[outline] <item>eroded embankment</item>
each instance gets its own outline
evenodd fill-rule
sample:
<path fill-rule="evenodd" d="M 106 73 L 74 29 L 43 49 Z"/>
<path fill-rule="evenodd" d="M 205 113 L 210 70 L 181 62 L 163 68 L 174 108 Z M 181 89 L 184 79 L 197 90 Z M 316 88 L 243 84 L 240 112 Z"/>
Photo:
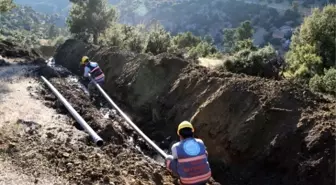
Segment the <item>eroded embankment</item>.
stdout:
<path fill-rule="evenodd" d="M 275 81 L 241 75 L 214 72 L 203 67 L 191 66 L 187 61 L 171 55 L 163 54 L 156 56 L 140 55 L 127 52 L 121 52 L 114 48 L 99 48 L 74 40 L 69 40 L 58 49 L 55 58 L 57 64 L 61 64 L 77 74 L 81 74 L 77 67 L 82 55 L 87 55 L 99 63 L 106 75 L 106 83 L 104 87 L 111 97 L 128 105 L 139 117 L 133 117 L 134 121 L 152 138 L 158 141 L 169 141 L 159 146 L 167 148 L 172 140 L 176 140 L 176 127 L 179 122 L 189 118 L 196 127 L 196 134 L 204 140 L 208 148 L 215 179 L 225 184 L 303 184 L 307 185 L 320 184 L 334 184 L 335 175 L 334 160 L 335 151 L 334 147 L 335 133 L 335 101 L 318 96 L 303 88 L 285 81 Z"/>

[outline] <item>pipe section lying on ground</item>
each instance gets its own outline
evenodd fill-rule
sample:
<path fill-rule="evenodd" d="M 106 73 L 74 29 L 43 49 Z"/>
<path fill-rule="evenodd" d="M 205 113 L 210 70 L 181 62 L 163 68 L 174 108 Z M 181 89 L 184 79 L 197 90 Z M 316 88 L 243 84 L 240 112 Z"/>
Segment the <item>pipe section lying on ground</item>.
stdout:
<path fill-rule="evenodd" d="M 86 122 L 76 111 L 70 104 L 59 92 L 49 81 L 42 76 L 41 77 L 43 80 L 48 86 L 52 91 L 64 105 L 71 114 L 81 126 L 92 138 L 94 142 L 97 146 L 101 146 L 103 145 L 103 141 L 101 137 L 98 136 L 98 135 Z"/>
<path fill-rule="evenodd" d="M 106 99 L 124 118 L 140 135 L 144 138 L 146 142 L 152 146 L 160 155 L 166 159 L 168 155 L 160 148 L 149 138 L 138 128 L 124 112 L 119 108 L 105 92 L 100 86 L 100 85 L 95 82 L 95 80 L 92 80 L 94 84 L 103 95 Z M 90 78 L 92 79 L 91 76 Z"/>

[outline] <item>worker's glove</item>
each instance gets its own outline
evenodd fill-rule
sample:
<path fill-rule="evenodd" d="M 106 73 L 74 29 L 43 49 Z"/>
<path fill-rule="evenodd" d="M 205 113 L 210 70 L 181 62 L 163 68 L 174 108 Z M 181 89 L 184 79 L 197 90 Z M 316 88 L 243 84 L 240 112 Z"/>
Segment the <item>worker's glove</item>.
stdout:
<path fill-rule="evenodd" d="M 171 155 L 167 155 L 166 160 L 165 158 L 166 162 L 168 160 L 174 160 L 174 157 Z"/>

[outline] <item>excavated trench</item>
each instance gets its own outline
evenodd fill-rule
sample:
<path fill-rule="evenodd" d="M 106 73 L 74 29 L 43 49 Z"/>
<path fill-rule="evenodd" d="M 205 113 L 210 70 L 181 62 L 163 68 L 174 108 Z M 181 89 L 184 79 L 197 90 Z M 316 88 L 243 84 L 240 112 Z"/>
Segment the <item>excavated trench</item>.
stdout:
<path fill-rule="evenodd" d="M 133 146 L 142 154 L 151 158 L 160 164 L 164 166 L 164 160 L 149 144 L 145 142 L 143 138 L 131 128 L 128 124 L 106 100 L 101 96 L 96 96 L 94 101 L 89 99 L 85 86 L 85 82 L 82 84 L 78 77 L 63 67 L 59 66 L 44 66 L 34 72 L 38 75 L 41 75 L 49 79 L 54 86 L 69 102 L 74 108 L 83 118 L 97 133 L 104 141 L 108 145 L 112 144 L 123 145 L 124 142 L 129 143 L 124 146 Z M 167 153 L 169 153 L 170 148 L 178 139 L 172 140 L 173 137 L 166 137 L 162 134 L 158 134 L 159 126 L 159 122 L 154 122 L 151 118 L 151 114 L 141 112 L 140 114 L 131 109 L 121 101 L 114 101 L 128 116 L 132 120 L 162 149 Z M 43 89 L 39 89 L 39 94 L 41 94 L 47 106 L 56 109 L 58 113 L 65 114 L 71 117 L 64 105 L 53 95 L 46 85 L 42 84 Z M 72 121 L 71 124 L 78 129 L 83 130 L 76 121 Z M 88 135 L 86 142 L 89 146 L 93 144 Z M 219 184 L 212 179 L 209 184 Z M 214 169 L 215 175 L 219 174 Z M 219 173 L 223 173 L 220 170 Z"/>
<path fill-rule="evenodd" d="M 69 40 L 58 48 L 55 55 L 56 63 L 65 67 L 77 75 L 82 75 L 78 68 L 78 62 L 83 55 L 88 55 L 101 66 L 106 75 L 105 90 L 118 105 L 131 116 L 132 120 L 152 139 L 163 149 L 169 149 L 172 143 L 177 140 L 176 127 L 183 120 L 191 120 L 196 128 L 196 136 L 204 140 L 209 152 L 209 157 L 214 178 L 222 184 L 235 184 L 242 185 L 251 184 L 293 185 L 334 184 L 334 175 L 335 168 L 333 167 L 335 150 L 333 146 L 335 138 L 335 100 L 316 95 L 299 85 L 286 81 L 278 81 L 228 73 L 220 73 L 203 67 L 191 65 L 187 60 L 168 54 L 153 56 L 132 53 L 112 48 L 97 47 L 75 40 Z M 144 147 L 143 151 L 153 151 Z"/>
<path fill-rule="evenodd" d="M 9 155 L 16 159 L 16 163 L 24 169 L 41 164 L 41 170 L 54 169 L 58 175 L 78 184 L 91 184 L 95 182 L 102 184 L 177 184 L 162 164 L 162 158 L 138 136 L 130 126 L 102 99 L 92 102 L 77 81 L 79 58 L 86 53 L 99 63 L 106 75 L 105 90 L 124 112 L 152 139 L 163 149 L 169 149 L 172 143 L 177 140 L 176 127 L 181 120 L 191 120 L 196 128 L 196 136 L 202 138 L 207 147 L 214 178 L 222 184 L 252 185 L 261 184 L 311 185 L 320 184 L 330 185 L 335 183 L 335 150 L 334 146 L 335 136 L 335 99 L 328 99 L 312 93 L 299 85 L 284 81 L 268 80 L 249 76 L 218 72 L 202 67 L 191 65 L 189 61 L 167 54 L 152 56 L 125 52 L 114 49 L 93 46 L 74 40 L 69 40 L 58 48 L 55 57 L 56 63 L 64 67 L 53 67 L 42 65 L 34 74 L 46 76 L 96 132 L 104 139 L 105 143 L 102 147 L 94 147 L 90 137 L 82 132 L 74 119 L 66 119 L 66 125 L 58 125 L 57 121 L 45 128 L 27 126 L 36 124 L 21 124 L 29 127 L 28 132 L 14 139 L 15 145 L 9 143 L 8 147 Z M 40 86 L 32 92 L 47 106 L 57 110 L 57 116 L 64 115 L 71 117 L 65 108 L 42 82 L 37 76 Z M 209 184 L 217 184 L 213 181 Z"/>
<path fill-rule="evenodd" d="M 22 167 L 26 172 L 29 164 L 32 162 L 31 156 L 26 156 L 25 151 L 37 151 L 37 155 L 41 155 L 36 160 L 45 167 L 56 170 L 57 174 L 72 182 L 79 184 L 91 184 L 95 182 L 103 184 L 171 184 L 175 181 L 164 168 L 162 159 L 149 146 L 119 115 L 104 102 L 91 102 L 83 90 L 81 84 L 77 82 L 77 78 L 67 71 L 61 68 L 52 68 L 48 66 L 43 66 L 28 74 L 38 80 L 40 84 L 37 88 L 30 89 L 32 94 L 37 94 L 36 98 L 40 99 L 48 107 L 55 109 L 57 113 L 65 115 L 70 118 L 67 122 L 70 127 L 75 127 L 79 130 L 82 130 L 63 105 L 41 80 L 38 75 L 44 75 L 55 86 L 74 108 L 87 122 L 104 140 L 104 146 L 100 147 L 96 147 L 89 136 L 83 133 L 78 139 L 73 131 L 60 128 L 55 132 L 47 132 L 47 140 L 40 141 L 41 127 L 35 128 L 15 141 L 15 150 L 7 149 L 9 156 L 14 159 L 15 164 Z M 58 140 L 59 135 L 64 135 L 62 141 Z M 24 142 L 32 142 L 28 145 L 24 147 Z M 38 123 L 33 123 L 33 125 L 41 125 Z"/>
<path fill-rule="evenodd" d="M 46 66 L 36 70 L 37 74 L 45 77 L 50 80 L 53 85 L 65 98 L 92 128 L 97 131 L 98 135 L 101 136 L 105 143 L 109 143 L 114 142 L 120 145 L 125 141 L 127 141 L 135 146 L 141 152 L 151 157 L 157 156 L 145 141 L 137 135 L 137 134 L 109 104 L 102 96 L 96 96 L 94 100 L 90 100 L 88 94 L 85 84 L 81 83 L 77 76 L 74 75 L 66 69 L 60 66 L 54 67 Z M 57 110 L 58 113 L 67 114 L 70 118 L 71 116 L 68 111 L 62 103 L 57 98 L 44 83 L 38 93 L 41 94 L 45 101 L 46 105 Z M 82 127 L 74 120 L 72 123 L 77 129 L 83 131 Z M 88 135 L 87 144 L 93 145 Z M 120 129 L 121 133 L 117 132 L 114 127 Z"/>

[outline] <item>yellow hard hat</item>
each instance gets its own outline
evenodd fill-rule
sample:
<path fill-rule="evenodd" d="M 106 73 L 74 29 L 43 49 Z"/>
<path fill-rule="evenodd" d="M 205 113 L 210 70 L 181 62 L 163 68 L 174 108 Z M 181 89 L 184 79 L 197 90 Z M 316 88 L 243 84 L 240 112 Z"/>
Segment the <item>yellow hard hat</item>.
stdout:
<path fill-rule="evenodd" d="M 180 123 L 177 130 L 177 134 L 180 135 L 179 133 L 181 129 L 186 128 L 191 128 L 192 130 L 192 132 L 194 132 L 194 128 L 190 122 L 188 121 L 184 121 Z"/>
<path fill-rule="evenodd" d="M 83 56 L 81 62 L 81 64 L 84 64 L 88 59 L 89 61 L 89 57 L 85 56 Z"/>

